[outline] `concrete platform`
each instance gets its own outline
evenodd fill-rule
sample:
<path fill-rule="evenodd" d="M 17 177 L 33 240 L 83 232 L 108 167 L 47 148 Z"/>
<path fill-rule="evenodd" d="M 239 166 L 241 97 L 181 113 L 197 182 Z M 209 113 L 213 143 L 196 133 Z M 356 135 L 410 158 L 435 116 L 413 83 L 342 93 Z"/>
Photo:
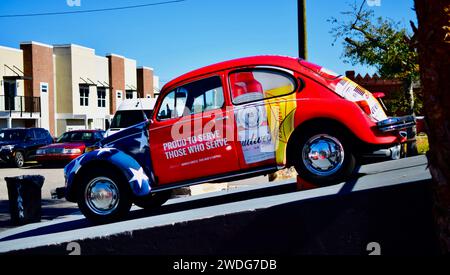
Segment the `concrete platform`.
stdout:
<path fill-rule="evenodd" d="M 80 245 L 82 254 L 140 254 L 163 255 L 256 254 L 260 255 L 337 254 L 367 254 L 367 244 L 378 241 L 384 254 L 437 254 L 437 246 L 431 216 L 430 174 L 426 169 L 426 158 L 422 157 L 411 158 L 369 165 L 361 167 L 359 177 L 344 183 L 328 187 L 300 192 L 296 190 L 296 183 L 292 181 L 283 181 L 275 183 L 266 183 L 252 187 L 218 192 L 171 200 L 158 210 L 147 212 L 134 208 L 127 221 L 94 227 L 79 213 L 48 222 L 27 225 L 0 233 L 0 253 L 25 254 L 67 254 L 67 243 L 76 242 Z"/>

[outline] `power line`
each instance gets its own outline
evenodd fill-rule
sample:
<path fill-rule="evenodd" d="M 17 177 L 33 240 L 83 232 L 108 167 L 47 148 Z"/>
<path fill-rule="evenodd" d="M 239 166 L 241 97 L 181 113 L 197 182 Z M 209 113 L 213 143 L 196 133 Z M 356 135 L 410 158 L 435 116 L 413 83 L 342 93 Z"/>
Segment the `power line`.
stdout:
<path fill-rule="evenodd" d="M 72 14 L 89 13 L 112 11 L 130 9 L 140 8 L 145 7 L 170 4 L 184 2 L 188 0 L 172 0 L 174 1 L 169 1 L 153 3 L 137 5 L 111 8 L 96 9 L 88 10 L 75 11 L 59 12 L 36 13 L 28 14 L 16 14 L 4 15 L 0 15 L 0 18 L 26 17 L 44 16 L 59 15 Z"/>

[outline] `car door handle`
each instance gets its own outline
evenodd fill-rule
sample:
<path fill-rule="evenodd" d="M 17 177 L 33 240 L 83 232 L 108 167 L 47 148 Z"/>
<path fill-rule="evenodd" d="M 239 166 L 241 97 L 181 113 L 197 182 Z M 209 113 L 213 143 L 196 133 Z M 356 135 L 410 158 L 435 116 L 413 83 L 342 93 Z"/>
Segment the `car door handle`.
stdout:
<path fill-rule="evenodd" d="M 222 121 L 227 120 L 230 118 L 227 116 L 221 116 L 223 117 L 218 117 L 214 120 L 218 121 Z"/>

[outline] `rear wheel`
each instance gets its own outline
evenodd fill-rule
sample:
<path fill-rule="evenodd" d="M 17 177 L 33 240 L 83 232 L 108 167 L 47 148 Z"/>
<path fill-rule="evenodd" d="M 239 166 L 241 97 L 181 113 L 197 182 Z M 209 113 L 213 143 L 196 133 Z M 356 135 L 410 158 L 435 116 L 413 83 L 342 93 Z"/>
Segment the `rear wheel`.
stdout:
<path fill-rule="evenodd" d="M 16 167 L 21 168 L 24 166 L 25 162 L 25 156 L 23 152 L 21 151 L 17 151 L 16 153 L 15 151 L 14 159 L 14 163 Z"/>
<path fill-rule="evenodd" d="M 162 206 L 168 200 L 169 200 L 172 194 L 172 190 L 168 190 L 170 191 L 166 191 L 156 192 L 151 194 L 147 196 L 141 197 L 137 197 L 134 202 L 137 206 L 145 209 L 148 210 Z"/>
<path fill-rule="evenodd" d="M 294 159 L 294 164 L 299 176 L 307 180 L 320 185 L 326 185 L 340 182 L 348 179 L 355 171 L 356 165 L 356 161 L 350 145 L 349 139 L 344 132 L 332 127 L 324 127 L 325 130 L 316 128 L 308 129 L 305 133 L 301 133 L 295 146 L 293 155 Z"/>
<path fill-rule="evenodd" d="M 78 205 L 82 213 L 90 220 L 95 223 L 106 223 L 116 221 L 126 216 L 131 207 L 130 191 L 120 175 L 114 171 L 107 170 L 103 168 L 98 168 L 88 174 L 85 174 L 82 180 L 78 196 Z"/>

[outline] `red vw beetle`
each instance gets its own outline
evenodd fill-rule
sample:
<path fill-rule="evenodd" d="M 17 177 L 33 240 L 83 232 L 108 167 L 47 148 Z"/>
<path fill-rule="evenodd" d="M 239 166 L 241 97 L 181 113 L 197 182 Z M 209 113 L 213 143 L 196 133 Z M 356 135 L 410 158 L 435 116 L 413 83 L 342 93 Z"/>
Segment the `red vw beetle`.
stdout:
<path fill-rule="evenodd" d="M 131 127 L 102 140 L 97 150 L 84 154 L 65 167 L 66 185 L 66 199 L 77 202 L 82 212 L 90 219 L 102 222 L 118 219 L 128 211 L 133 203 L 145 208 L 159 206 L 165 202 L 171 189 L 212 181 L 269 173 L 294 165 L 300 176 L 307 180 L 319 185 L 329 184 L 347 180 L 354 172 L 362 156 L 381 150 L 386 150 L 406 141 L 401 130 L 414 126 L 414 117 L 388 118 L 376 98 L 368 91 L 348 79 L 301 59 L 281 56 L 260 56 L 227 61 L 190 72 L 171 81 L 163 87 L 151 118 L 146 122 Z"/>

